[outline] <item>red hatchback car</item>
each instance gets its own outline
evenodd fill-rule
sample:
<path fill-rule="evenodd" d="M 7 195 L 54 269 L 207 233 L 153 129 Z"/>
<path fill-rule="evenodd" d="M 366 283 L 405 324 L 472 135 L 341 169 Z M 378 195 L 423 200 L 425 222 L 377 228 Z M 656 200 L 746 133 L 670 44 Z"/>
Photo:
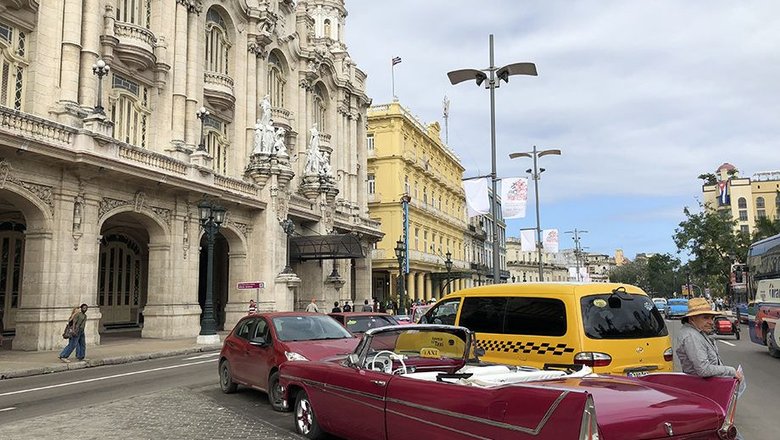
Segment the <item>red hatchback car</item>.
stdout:
<path fill-rule="evenodd" d="M 278 371 L 280 364 L 289 360 L 308 361 L 315 361 L 338 355 L 344 355 L 352 352 L 360 341 L 327 315 L 314 313 L 296 312 L 275 312 L 250 315 L 239 321 L 225 340 L 220 354 L 219 367 L 220 386 L 224 393 L 232 393 L 241 385 L 266 392 L 272 406 L 278 410 L 282 408 L 282 391 L 280 387 Z"/>

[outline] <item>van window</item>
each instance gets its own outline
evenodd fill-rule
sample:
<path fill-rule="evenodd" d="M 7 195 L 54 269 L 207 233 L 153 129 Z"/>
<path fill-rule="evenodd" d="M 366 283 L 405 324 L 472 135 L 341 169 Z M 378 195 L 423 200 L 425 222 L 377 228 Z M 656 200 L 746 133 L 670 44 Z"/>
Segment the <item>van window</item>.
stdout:
<path fill-rule="evenodd" d="M 455 321 L 460 300 L 459 298 L 451 300 L 444 301 L 436 305 L 423 316 L 420 323 L 455 325 Z"/>
<path fill-rule="evenodd" d="M 663 318 L 650 299 L 641 295 L 631 295 L 633 300 L 621 300 L 610 305 L 609 299 L 610 293 L 586 296 L 581 299 L 581 306 L 585 333 L 591 339 L 637 339 L 664 336 L 668 334 Z"/>
<path fill-rule="evenodd" d="M 459 324 L 479 333 L 510 334 L 546 336 L 562 336 L 566 334 L 567 326 L 564 302 L 557 299 L 548 298 L 504 297 L 470 297 L 464 299 Z"/>

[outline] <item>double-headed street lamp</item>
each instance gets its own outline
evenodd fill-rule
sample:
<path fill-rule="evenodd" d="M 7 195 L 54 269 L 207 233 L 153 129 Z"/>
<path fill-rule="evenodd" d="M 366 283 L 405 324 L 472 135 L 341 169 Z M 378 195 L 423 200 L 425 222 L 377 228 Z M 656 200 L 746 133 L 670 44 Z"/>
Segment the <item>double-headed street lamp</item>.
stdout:
<path fill-rule="evenodd" d="M 495 112 L 495 89 L 499 87 L 501 79 L 508 83 L 510 75 L 524 75 L 537 76 L 537 71 L 534 63 L 513 63 L 499 68 L 494 65 L 493 34 L 490 34 L 489 42 L 490 66 L 486 69 L 464 69 L 448 72 L 448 78 L 453 85 L 470 80 L 475 80 L 478 87 L 487 80 L 485 87 L 490 90 L 491 134 L 491 153 L 492 165 L 491 172 L 492 194 L 491 205 L 493 245 L 493 283 L 497 285 L 500 281 L 500 269 L 497 198 L 496 151 Z"/>
<path fill-rule="evenodd" d="M 213 261 L 214 247 L 216 236 L 222 223 L 225 221 L 226 209 L 210 201 L 204 200 L 198 204 L 199 211 L 200 223 L 205 233 L 207 240 L 207 267 L 206 294 L 201 322 L 201 330 L 198 337 L 198 343 L 211 343 L 218 342 L 219 338 L 216 332 L 216 322 L 214 318 L 213 297 Z"/>
<path fill-rule="evenodd" d="M 102 105 L 102 81 L 103 77 L 107 75 L 110 70 L 110 66 L 106 64 L 104 60 L 98 59 L 95 64 L 92 65 L 93 74 L 98 77 L 98 88 L 97 93 L 96 104 L 93 112 L 96 114 L 105 115 L 104 107 Z"/>
<path fill-rule="evenodd" d="M 399 239 L 394 250 L 399 264 L 398 289 L 398 309 L 397 314 L 401 315 L 405 314 L 405 299 L 404 301 L 405 285 L 404 265 L 406 254 L 405 245 L 403 240 Z"/>
<path fill-rule="evenodd" d="M 540 216 L 539 203 L 539 181 L 541 173 L 546 170 L 543 168 L 538 168 L 538 158 L 548 155 L 561 155 L 561 150 L 557 149 L 550 149 L 539 151 L 535 145 L 531 152 L 527 152 L 513 153 L 509 155 L 510 159 L 514 159 L 520 157 L 533 157 L 533 169 L 526 170 L 527 173 L 530 173 L 534 181 L 535 193 L 536 221 L 537 243 L 536 242 L 539 268 L 539 281 L 544 281 L 544 273 L 542 255 L 543 244 L 541 238 Z"/>

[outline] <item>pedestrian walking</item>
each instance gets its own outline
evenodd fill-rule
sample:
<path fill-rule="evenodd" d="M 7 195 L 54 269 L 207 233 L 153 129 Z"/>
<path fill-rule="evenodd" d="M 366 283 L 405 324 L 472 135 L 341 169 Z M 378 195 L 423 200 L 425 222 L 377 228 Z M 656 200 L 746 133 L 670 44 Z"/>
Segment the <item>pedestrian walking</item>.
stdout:
<path fill-rule="evenodd" d="M 368 299 L 364 299 L 364 304 L 362 308 L 362 312 L 373 312 L 374 310 L 372 306 L 372 305 L 369 304 L 369 300 Z"/>
<path fill-rule="evenodd" d="M 331 313 L 339 313 L 342 311 L 340 307 L 339 306 L 339 302 L 337 301 L 334 302 L 334 307 L 332 308 Z"/>
<path fill-rule="evenodd" d="M 249 304 L 248 310 L 248 314 L 253 314 L 257 312 L 257 307 L 256 303 L 254 299 L 250 299 Z"/>
<path fill-rule="evenodd" d="M 67 346 L 59 353 L 59 358 L 62 362 L 69 363 L 69 357 L 75 348 L 77 360 L 84 361 L 86 353 L 85 332 L 85 327 L 87 319 L 86 313 L 88 309 L 88 304 L 81 304 L 80 307 L 74 309 L 69 319 L 68 324 L 71 330 L 69 334 L 69 341 Z"/>
<path fill-rule="evenodd" d="M 350 303 L 350 301 L 345 301 L 343 308 L 343 312 L 352 312 L 352 307 Z"/>
<path fill-rule="evenodd" d="M 741 381 L 743 377 L 742 371 L 723 364 L 715 341 L 708 336 L 714 330 L 714 316 L 721 314 L 713 311 L 706 298 L 692 298 L 688 304 L 688 312 L 682 319 L 682 326 L 677 336 L 677 346 L 676 353 L 680 363 L 683 373 L 704 377 L 721 376 L 734 377 Z"/>
<path fill-rule="evenodd" d="M 320 312 L 319 308 L 316 303 L 316 298 L 312 298 L 310 304 L 308 304 L 306 308 L 306 312 L 318 313 Z"/>

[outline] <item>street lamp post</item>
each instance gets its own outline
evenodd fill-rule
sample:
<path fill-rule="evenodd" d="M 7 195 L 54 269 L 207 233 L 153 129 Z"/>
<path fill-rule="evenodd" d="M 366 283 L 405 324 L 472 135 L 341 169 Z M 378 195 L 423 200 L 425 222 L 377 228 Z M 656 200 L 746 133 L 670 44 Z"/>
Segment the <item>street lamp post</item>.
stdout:
<path fill-rule="evenodd" d="M 204 126 L 206 118 L 210 117 L 210 113 L 205 107 L 201 107 L 196 113 L 197 118 L 201 121 L 200 134 L 200 142 L 198 146 L 198 151 L 206 151 L 205 141 L 204 134 Z"/>
<path fill-rule="evenodd" d="M 451 271 L 453 263 L 451 259 L 452 254 L 449 250 L 445 255 L 446 256 L 445 265 L 447 272 L 447 285 L 450 290 L 451 290 L 450 284 L 451 282 Z"/>
<path fill-rule="evenodd" d="M 541 240 L 540 214 L 539 203 L 539 181 L 541 173 L 546 170 L 543 168 L 538 168 L 538 158 L 548 155 L 561 155 L 561 149 L 550 149 L 539 151 L 534 144 L 532 152 L 511 153 L 509 156 L 511 160 L 520 157 L 531 157 L 533 160 L 533 169 L 526 170 L 527 173 L 530 173 L 534 181 L 535 195 L 536 221 L 537 243 L 536 242 L 539 268 L 539 281 L 544 281 L 544 273 L 542 255 L 543 244 Z"/>
<path fill-rule="evenodd" d="M 578 282 L 582 281 L 581 280 L 580 269 L 580 263 L 581 249 L 580 242 L 581 238 L 579 234 L 584 233 L 590 232 L 586 230 L 579 230 L 575 228 L 573 231 L 565 231 L 566 234 L 573 234 L 573 239 L 575 243 L 575 255 L 576 277 Z"/>
<path fill-rule="evenodd" d="M 110 70 L 110 66 L 106 64 L 104 60 L 98 59 L 95 64 L 92 65 L 93 74 L 98 77 L 98 88 L 97 93 L 96 104 L 93 112 L 96 114 L 105 115 L 104 107 L 102 105 L 102 81 L 103 77 L 107 75 Z"/>
<path fill-rule="evenodd" d="M 399 239 L 394 250 L 398 261 L 399 266 L 398 287 L 398 302 L 399 300 L 397 314 L 401 315 L 405 314 L 405 301 L 404 297 L 405 291 L 405 284 L 404 265 L 406 254 L 405 248 L 403 240 Z"/>
<path fill-rule="evenodd" d="M 213 258 L 216 235 L 225 219 L 226 210 L 215 203 L 204 200 L 198 204 L 200 220 L 201 225 L 204 230 L 207 240 L 207 266 L 206 295 L 204 303 L 203 315 L 201 321 L 201 329 L 197 341 L 199 343 L 212 343 L 219 342 L 219 337 L 216 332 L 216 322 L 214 317 L 213 298 Z"/>
<path fill-rule="evenodd" d="M 485 87 L 490 90 L 491 136 L 491 158 L 492 162 L 491 173 L 491 180 L 493 196 L 491 200 L 492 231 L 493 241 L 492 245 L 493 253 L 493 283 L 498 284 L 500 280 L 500 270 L 497 198 L 496 149 L 495 114 L 495 89 L 499 87 L 501 79 L 508 83 L 510 75 L 524 75 L 537 76 L 537 71 L 534 63 L 515 63 L 499 67 L 494 66 L 493 34 L 490 34 L 489 43 L 490 66 L 486 69 L 464 69 L 448 72 L 448 78 L 453 85 L 470 80 L 475 80 L 478 87 L 487 80 Z"/>

